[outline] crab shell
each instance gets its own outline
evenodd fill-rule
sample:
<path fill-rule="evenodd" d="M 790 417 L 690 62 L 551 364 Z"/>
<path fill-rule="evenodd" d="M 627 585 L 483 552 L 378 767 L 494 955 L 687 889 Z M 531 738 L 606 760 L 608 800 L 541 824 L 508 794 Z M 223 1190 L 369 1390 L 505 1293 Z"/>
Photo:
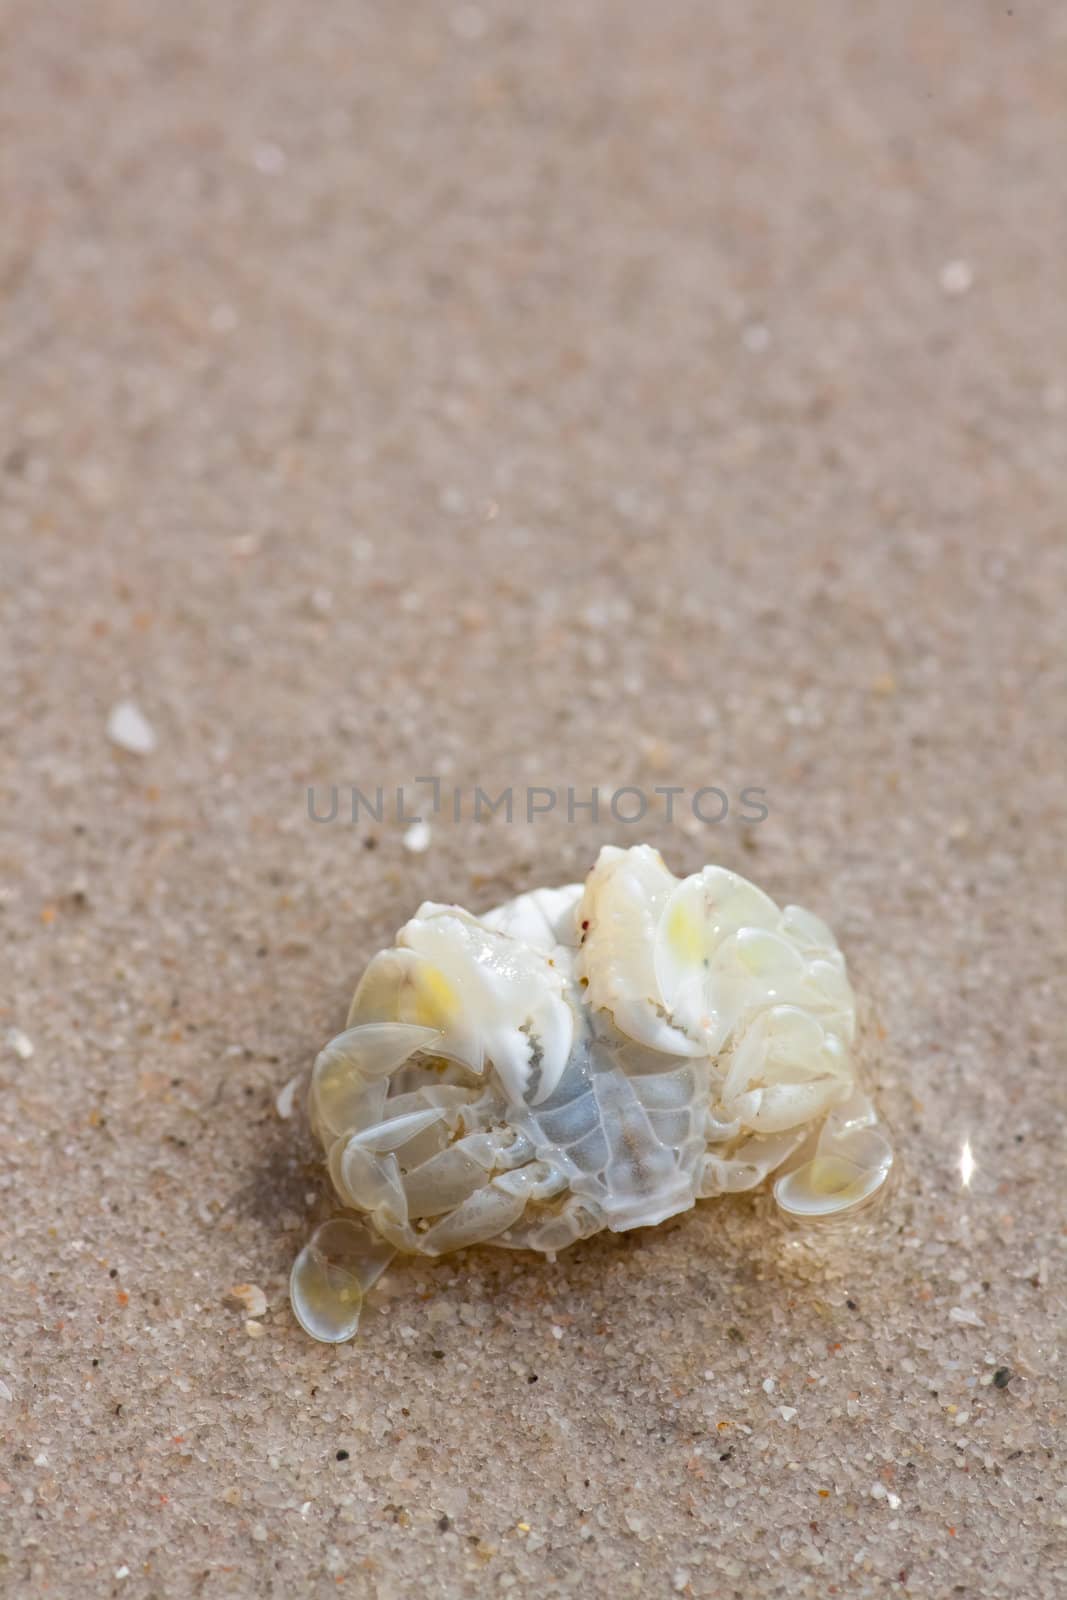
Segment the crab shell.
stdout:
<path fill-rule="evenodd" d="M 843 958 L 827 925 L 799 907 L 780 908 L 754 884 L 716 865 L 678 881 L 653 848 L 603 848 L 585 884 L 531 891 L 478 918 L 455 906 L 425 903 L 367 968 L 355 994 L 346 1029 L 319 1054 L 311 1078 L 310 1115 L 341 1203 L 366 1219 L 336 1218 L 319 1229 L 294 1264 L 290 1293 L 298 1319 L 311 1335 L 333 1343 L 354 1333 L 363 1295 L 397 1251 L 435 1256 L 481 1242 L 553 1253 L 592 1233 L 654 1225 L 704 1198 L 753 1188 L 774 1172 L 776 1204 L 794 1221 L 842 1217 L 870 1203 L 888 1176 L 893 1156 L 857 1083 L 851 1056 L 856 1010 Z"/>

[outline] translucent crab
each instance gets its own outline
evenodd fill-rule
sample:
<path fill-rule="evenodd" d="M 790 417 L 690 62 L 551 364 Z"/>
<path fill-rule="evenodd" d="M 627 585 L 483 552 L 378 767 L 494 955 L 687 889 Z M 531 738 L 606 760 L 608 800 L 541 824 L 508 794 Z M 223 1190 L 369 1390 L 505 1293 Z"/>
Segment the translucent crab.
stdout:
<path fill-rule="evenodd" d="M 479 1243 L 554 1253 L 599 1231 L 652 1226 L 704 1199 L 751 1189 L 773 1174 L 775 1202 L 789 1219 L 814 1223 L 847 1216 L 872 1203 L 888 1178 L 893 1156 L 852 1064 L 855 1006 L 841 953 L 827 925 L 797 906 L 781 908 L 754 884 L 717 865 L 678 880 L 652 847 L 603 848 L 585 883 L 529 892 L 478 918 L 455 906 L 427 902 L 365 969 L 344 1029 L 316 1058 L 309 1110 L 336 1192 L 350 1213 L 321 1225 L 293 1264 L 290 1299 L 299 1322 L 316 1339 L 338 1343 L 356 1332 L 363 1296 L 397 1252 L 433 1257 Z"/>

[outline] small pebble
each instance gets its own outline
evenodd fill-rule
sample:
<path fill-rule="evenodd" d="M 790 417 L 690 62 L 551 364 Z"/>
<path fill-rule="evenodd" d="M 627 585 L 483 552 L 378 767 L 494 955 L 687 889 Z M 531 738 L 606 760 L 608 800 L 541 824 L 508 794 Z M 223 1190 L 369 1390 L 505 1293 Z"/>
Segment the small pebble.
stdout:
<path fill-rule="evenodd" d="M 974 277 L 973 269 L 966 260 L 956 259 L 945 263 L 940 272 L 939 279 L 942 290 L 946 295 L 957 297 L 965 294 L 973 287 Z"/>
<path fill-rule="evenodd" d="M 432 835 L 430 825 L 422 819 L 412 824 L 403 835 L 402 841 L 405 849 L 413 853 L 424 853 L 430 845 Z"/>
<path fill-rule="evenodd" d="M 156 734 L 141 711 L 133 702 L 125 701 L 116 704 L 108 715 L 107 734 L 112 743 L 131 754 L 142 755 L 150 754 L 156 747 Z"/>
<path fill-rule="evenodd" d="M 10 1027 L 6 1034 L 6 1043 L 20 1060 L 27 1061 L 34 1055 L 34 1045 L 27 1035 L 21 1030 L 16 1027 Z"/>
<path fill-rule="evenodd" d="M 244 1325 L 244 1331 L 249 1338 L 256 1339 L 262 1338 L 266 1333 L 266 1329 L 263 1324 L 253 1320 L 247 1320 Z"/>
<path fill-rule="evenodd" d="M 994 1386 L 1002 1390 L 1007 1388 L 1011 1381 L 1013 1374 L 1010 1368 L 1006 1367 L 1000 1367 L 994 1372 L 992 1380 Z"/>
<path fill-rule="evenodd" d="M 983 1320 L 973 1309 L 954 1305 L 949 1312 L 949 1320 L 955 1323 L 968 1326 L 979 1327 L 984 1326 Z"/>
<path fill-rule="evenodd" d="M 298 1073 L 286 1083 L 276 1096 L 275 1103 L 277 1114 L 282 1120 L 288 1120 L 293 1112 L 295 1095 L 303 1077 L 303 1073 Z"/>
<path fill-rule="evenodd" d="M 467 500 L 462 490 L 452 485 L 443 487 L 439 496 L 439 502 L 443 511 L 452 515 L 461 515 L 467 510 Z"/>
<path fill-rule="evenodd" d="M 256 168 L 262 173 L 269 176 L 277 176 L 283 171 L 286 165 L 286 155 L 282 148 L 273 142 L 264 142 L 257 145 L 253 153 L 253 158 Z"/>
<path fill-rule="evenodd" d="M 267 1311 L 267 1302 L 264 1292 L 254 1284 L 242 1283 L 232 1287 L 228 1292 L 227 1298 L 238 1303 L 243 1307 L 250 1318 L 259 1318 Z"/>
<path fill-rule="evenodd" d="M 11 1403 L 14 1398 L 12 1391 L 4 1381 L 0 1378 L 0 1402 Z"/>

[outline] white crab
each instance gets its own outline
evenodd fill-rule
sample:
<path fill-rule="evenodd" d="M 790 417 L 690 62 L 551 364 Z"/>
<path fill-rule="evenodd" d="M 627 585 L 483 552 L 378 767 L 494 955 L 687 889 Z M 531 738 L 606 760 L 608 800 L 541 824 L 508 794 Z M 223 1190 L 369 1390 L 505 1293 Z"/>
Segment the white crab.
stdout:
<path fill-rule="evenodd" d="M 797 906 L 782 909 L 750 882 L 716 865 L 678 881 L 652 847 L 604 848 L 584 885 L 532 891 L 479 918 L 453 906 L 426 903 L 367 968 L 353 999 L 346 1030 L 322 1050 L 311 1077 L 310 1112 L 340 1200 L 367 1219 L 336 1218 L 319 1229 L 294 1263 L 290 1297 L 300 1323 L 316 1338 L 335 1343 L 355 1333 L 363 1294 L 398 1251 L 434 1256 L 480 1242 L 553 1253 L 598 1231 L 651 1226 L 707 1197 L 753 1188 L 775 1171 L 775 1201 L 792 1218 L 840 1217 L 868 1202 L 885 1183 L 893 1158 L 851 1064 L 856 1009 L 843 958 L 826 924 Z"/>

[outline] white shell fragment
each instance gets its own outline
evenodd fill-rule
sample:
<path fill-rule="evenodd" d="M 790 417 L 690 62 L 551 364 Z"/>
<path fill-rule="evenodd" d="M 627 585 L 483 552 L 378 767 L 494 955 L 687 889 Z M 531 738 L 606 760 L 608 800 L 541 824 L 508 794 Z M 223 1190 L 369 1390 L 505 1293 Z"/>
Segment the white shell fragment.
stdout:
<path fill-rule="evenodd" d="M 396 1251 L 435 1256 L 479 1242 L 553 1253 L 598 1231 L 651 1226 L 705 1198 L 752 1189 L 774 1173 L 774 1198 L 786 1218 L 807 1223 L 848 1216 L 871 1203 L 888 1178 L 893 1155 L 857 1082 L 851 1054 L 856 1012 L 843 958 L 827 925 L 799 907 L 780 908 L 761 890 L 727 869 L 711 865 L 680 882 L 652 847 L 603 848 L 584 885 L 532 891 L 479 918 L 457 907 L 426 903 L 367 968 L 355 994 L 346 1029 L 319 1054 L 312 1076 L 309 1111 L 341 1203 L 368 1219 L 339 1218 L 320 1227 L 293 1267 L 292 1299 L 297 1318 L 313 1337 L 335 1343 L 355 1333 L 363 1293 Z"/>
<path fill-rule="evenodd" d="M 142 756 L 150 754 L 155 750 L 157 742 L 155 732 L 138 706 L 130 701 L 122 701 L 113 706 L 109 714 L 107 725 L 107 734 L 112 743 L 129 753 Z"/>
<path fill-rule="evenodd" d="M 29 1061 L 33 1057 L 35 1050 L 32 1040 L 19 1028 L 12 1026 L 7 1029 L 5 1038 L 8 1046 L 19 1059 L 24 1062 Z"/>

